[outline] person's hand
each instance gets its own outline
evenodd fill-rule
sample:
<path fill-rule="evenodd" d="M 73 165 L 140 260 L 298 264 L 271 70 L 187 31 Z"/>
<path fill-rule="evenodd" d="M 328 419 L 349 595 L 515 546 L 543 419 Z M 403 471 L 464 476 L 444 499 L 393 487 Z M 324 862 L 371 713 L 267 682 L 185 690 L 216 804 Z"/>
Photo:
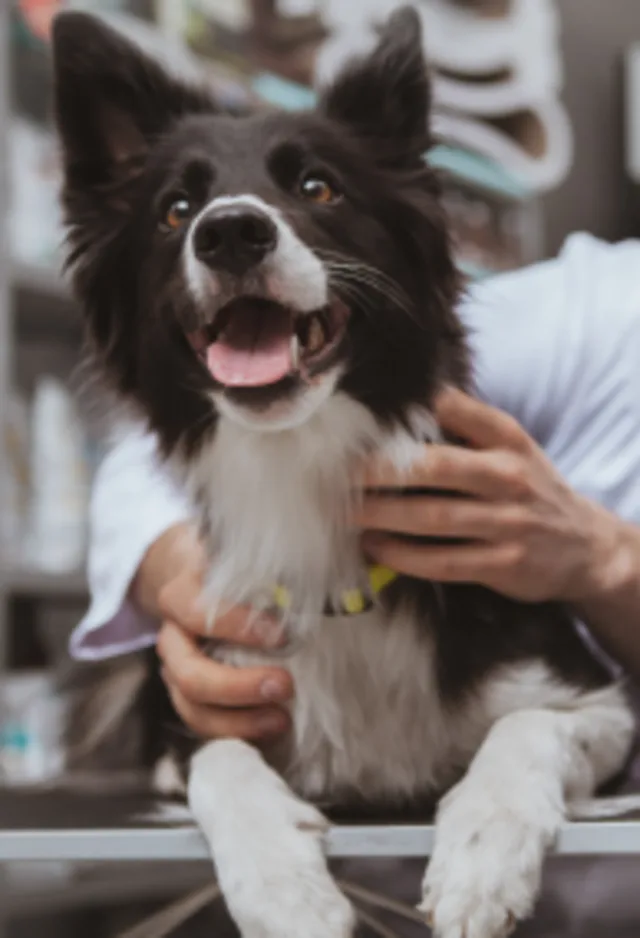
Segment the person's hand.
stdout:
<path fill-rule="evenodd" d="M 571 490 L 537 445 L 513 418 L 455 389 L 445 389 L 437 400 L 436 415 L 442 430 L 466 442 L 470 448 L 447 445 L 425 445 L 424 458 L 402 477 L 387 465 L 376 461 L 368 468 L 364 486 L 373 489 L 406 487 L 442 489 L 467 496 L 462 498 L 435 495 L 395 497 L 392 492 L 368 492 L 354 522 L 365 531 L 363 542 L 367 557 L 406 575 L 442 582 L 465 582 L 485 585 L 505 595 L 525 601 L 559 600 L 580 603 L 599 590 L 611 557 L 613 535 L 607 512 Z M 462 539 L 464 543 L 440 546 L 411 543 L 395 535 L 402 534 Z"/>
<path fill-rule="evenodd" d="M 140 567 L 137 589 L 138 595 L 153 592 L 153 601 L 147 599 L 146 608 L 162 618 L 162 624 L 158 639 L 157 650 L 163 664 L 163 676 L 176 710 L 192 731 L 205 738 L 238 738 L 256 741 L 278 735 L 289 727 L 289 717 L 283 706 L 293 693 L 292 678 L 286 670 L 273 667 L 249 667 L 237 668 L 211 660 L 199 649 L 198 636 L 206 636 L 248 647 L 273 647 L 281 641 L 277 623 L 263 618 L 249 627 L 249 609 L 231 608 L 220 615 L 208 633 L 204 610 L 200 602 L 202 587 L 202 554 L 195 538 L 186 538 L 187 530 L 181 526 L 166 533 L 151 548 Z"/>

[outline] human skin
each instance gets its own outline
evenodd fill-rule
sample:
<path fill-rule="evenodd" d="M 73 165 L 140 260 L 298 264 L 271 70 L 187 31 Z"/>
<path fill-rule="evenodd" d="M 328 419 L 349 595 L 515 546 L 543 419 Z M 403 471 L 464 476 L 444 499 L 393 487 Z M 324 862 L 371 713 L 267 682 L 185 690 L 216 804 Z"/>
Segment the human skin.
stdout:
<path fill-rule="evenodd" d="M 436 407 L 437 420 L 445 433 L 465 441 L 467 446 L 425 445 L 424 458 L 414 465 L 410 477 L 399 478 L 393 468 L 373 459 L 361 479 L 366 493 L 352 523 L 363 531 L 363 549 L 369 558 L 408 575 L 443 582 L 477 582 L 512 598 L 528 602 L 559 601 L 571 605 L 604 647 L 630 671 L 640 675 L 640 530 L 572 490 L 535 442 L 512 417 L 457 390 L 448 388 L 440 394 Z M 235 737 L 257 740 L 283 732 L 289 725 L 285 705 L 295 692 L 287 669 L 268 667 L 238 669 L 209 660 L 199 649 L 198 638 L 208 632 L 200 600 L 203 559 L 201 549 L 187 525 L 176 525 L 154 543 L 143 560 L 134 585 L 134 596 L 141 607 L 162 620 L 158 643 L 164 676 L 176 709 L 193 731 L 206 738 Z M 215 637 L 238 644 L 269 647 L 279 640 L 277 624 L 264 618 L 250 625 L 248 608 L 227 608 L 214 625 Z M 464 542 L 434 546 L 406 542 L 398 533 L 460 539 Z M 453 492 L 457 495 L 417 495 L 409 499 L 393 495 L 399 485 Z"/>

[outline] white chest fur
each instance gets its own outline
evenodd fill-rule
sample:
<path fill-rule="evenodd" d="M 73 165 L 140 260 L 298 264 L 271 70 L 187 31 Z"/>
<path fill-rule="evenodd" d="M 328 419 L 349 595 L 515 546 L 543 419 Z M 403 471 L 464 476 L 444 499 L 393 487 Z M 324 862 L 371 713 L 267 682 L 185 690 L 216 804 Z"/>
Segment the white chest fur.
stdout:
<path fill-rule="evenodd" d="M 367 409 L 338 393 L 303 425 L 292 430 L 256 433 L 221 417 L 215 438 L 187 468 L 186 481 L 206 516 L 212 560 L 207 586 L 212 603 L 220 597 L 230 602 L 251 602 L 259 605 L 275 583 L 286 583 L 315 621 L 328 593 L 337 586 L 353 586 L 363 567 L 355 532 L 348 527 L 348 513 L 352 504 L 353 470 L 360 456 L 377 445 L 381 437 L 380 429 Z"/>
<path fill-rule="evenodd" d="M 187 481 L 206 514 L 212 558 L 207 590 L 213 614 L 218 600 L 268 606 L 273 584 L 285 584 L 296 598 L 297 614 L 287 624 L 297 650 L 287 661 L 297 688 L 292 708 L 294 745 L 286 773 L 296 790 L 316 799 L 351 788 L 367 798 L 411 795 L 444 782 L 443 773 L 458 761 L 452 750 L 451 722 L 438 699 L 433 670 L 433 653 L 427 626 L 417 622 L 411 609 L 397 610 L 392 619 L 379 607 L 359 617 L 323 618 L 325 599 L 362 582 L 363 564 L 357 533 L 349 526 L 348 515 L 353 503 L 353 471 L 359 458 L 372 450 L 382 451 L 404 469 L 424 453 L 423 438 L 433 427 L 426 413 L 414 437 L 404 428 L 384 433 L 366 408 L 337 393 L 304 425 L 293 430 L 259 434 L 222 419 L 213 443 L 187 471 Z M 226 649 L 224 656 L 238 664 L 255 662 L 257 656 Z"/>
<path fill-rule="evenodd" d="M 293 675 L 296 693 L 292 706 L 293 744 L 290 762 L 281 768 L 295 790 L 316 802 L 351 793 L 372 801 L 403 799 L 439 788 L 450 779 L 451 768 L 457 761 L 453 746 L 452 720 L 443 710 L 434 680 L 432 639 L 427 628 L 419 625 L 406 609 L 388 617 L 380 608 L 359 617 L 327 618 L 311 633 L 300 650 L 287 663 Z"/>
<path fill-rule="evenodd" d="M 400 426 L 393 431 L 383 430 L 368 410 L 344 394 L 336 393 L 304 425 L 288 430 L 258 433 L 221 417 L 213 442 L 202 450 L 197 459 L 180 468 L 188 487 L 206 516 L 212 559 L 208 580 L 208 593 L 212 602 L 222 597 L 229 602 L 260 602 L 261 592 L 283 582 L 301 599 L 302 609 L 315 622 L 329 593 L 358 584 L 363 567 L 357 532 L 349 525 L 349 513 L 354 503 L 354 470 L 366 452 L 382 452 L 404 469 L 424 453 L 423 439 L 434 434 L 433 418 L 425 411 L 411 415 L 415 434 Z"/>

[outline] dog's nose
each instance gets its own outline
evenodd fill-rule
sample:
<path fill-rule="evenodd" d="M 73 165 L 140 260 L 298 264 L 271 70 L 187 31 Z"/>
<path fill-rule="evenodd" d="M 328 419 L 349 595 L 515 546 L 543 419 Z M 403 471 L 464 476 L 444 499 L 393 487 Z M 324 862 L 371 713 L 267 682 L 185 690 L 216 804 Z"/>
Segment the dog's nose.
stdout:
<path fill-rule="evenodd" d="M 224 271 L 237 275 L 244 274 L 261 262 L 276 247 L 278 234 L 276 225 L 266 214 L 258 210 L 244 206 L 225 206 L 211 211 L 200 221 L 194 233 L 194 250 L 198 259 L 214 270 Z"/>

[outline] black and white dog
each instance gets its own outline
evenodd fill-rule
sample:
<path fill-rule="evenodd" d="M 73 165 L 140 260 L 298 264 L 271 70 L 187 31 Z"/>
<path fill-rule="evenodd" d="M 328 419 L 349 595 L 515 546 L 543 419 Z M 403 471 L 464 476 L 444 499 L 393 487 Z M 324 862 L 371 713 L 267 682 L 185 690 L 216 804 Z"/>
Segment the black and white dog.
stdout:
<path fill-rule="evenodd" d="M 353 505 L 353 473 L 367 453 L 383 453 L 404 473 L 437 434 L 429 404 L 442 384 L 469 385 L 465 338 L 455 313 L 459 289 L 434 173 L 426 163 L 430 95 L 417 14 L 405 8 L 390 18 L 372 55 L 348 66 L 309 114 L 221 114 L 206 90 L 186 86 L 98 21 L 81 13 L 61 15 L 54 27 L 57 114 L 65 161 L 65 202 L 72 268 L 98 364 L 117 392 L 156 432 L 168 466 L 194 497 L 211 560 L 206 595 L 282 611 L 288 641 L 285 660 L 297 686 L 289 737 L 263 752 L 235 739 L 210 742 L 188 751 L 188 802 L 210 845 L 225 898 L 244 938 L 348 938 L 354 927 L 353 911 L 325 867 L 322 806 L 405 806 L 440 795 L 435 852 L 426 873 L 421 908 L 441 938 L 500 938 L 532 910 L 544 856 L 572 801 L 588 798 L 624 765 L 634 728 L 623 694 L 579 640 L 567 613 L 559 606 L 519 604 L 474 586 L 427 583 L 366 567 L 348 517 Z M 273 660 L 273 656 L 216 645 L 213 653 L 239 666 Z M 163 733 L 164 719 L 147 706 L 149 731 Z"/>

